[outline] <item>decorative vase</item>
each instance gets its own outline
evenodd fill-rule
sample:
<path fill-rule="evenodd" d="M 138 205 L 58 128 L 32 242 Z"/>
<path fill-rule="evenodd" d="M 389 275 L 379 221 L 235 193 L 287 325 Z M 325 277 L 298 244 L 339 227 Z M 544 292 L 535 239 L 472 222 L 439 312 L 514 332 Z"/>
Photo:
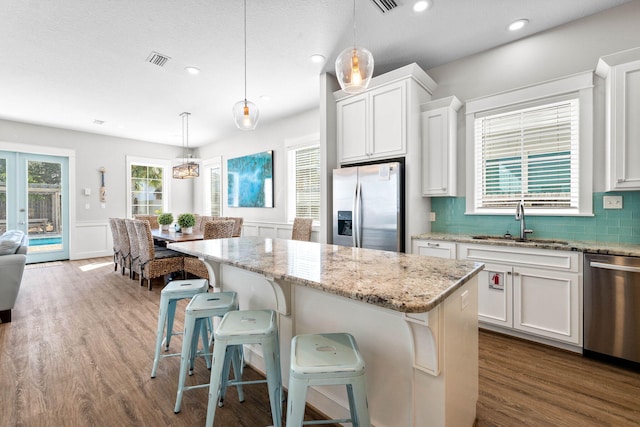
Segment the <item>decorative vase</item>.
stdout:
<path fill-rule="evenodd" d="M 166 231 L 168 231 L 170 228 L 170 224 L 162 224 L 161 226 L 161 230 Z"/>
<path fill-rule="evenodd" d="M 184 227 L 186 228 L 182 228 L 182 233 L 185 234 L 192 234 L 193 230 L 193 227 Z"/>

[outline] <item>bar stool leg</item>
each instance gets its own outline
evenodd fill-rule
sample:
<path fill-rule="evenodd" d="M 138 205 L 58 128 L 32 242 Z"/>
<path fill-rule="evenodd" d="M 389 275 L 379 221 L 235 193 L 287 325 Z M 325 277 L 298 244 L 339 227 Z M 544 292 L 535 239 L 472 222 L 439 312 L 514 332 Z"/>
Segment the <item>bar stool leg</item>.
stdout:
<path fill-rule="evenodd" d="M 162 345 L 164 332 L 164 327 L 167 319 L 168 311 L 168 305 L 165 298 L 161 296 L 156 337 L 156 345 L 151 376 L 151 378 L 155 378 L 156 376 L 160 355 L 160 350 Z"/>
<path fill-rule="evenodd" d="M 196 326 L 196 319 L 191 316 L 185 316 L 185 326 L 182 345 L 180 370 L 179 373 L 179 378 L 175 408 L 174 409 L 174 413 L 179 413 L 181 409 L 181 404 L 185 381 L 186 380 L 187 368 L 191 359 L 191 353 L 188 351 L 191 346 L 192 349 L 192 343 Z"/>
<path fill-rule="evenodd" d="M 369 427 L 371 423 L 370 421 L 370 417 L 366 395 L 366 385 L 365 376 L 363 375 L 353 379 L 352 392 L 356 414 L 354 420 L 357 420 L 357 426 L 354 421 L 354 427 L 360 426 Z"/>
<path fill-rule="evenodd" d="M 302 426 L 304 418 L 306 397 L 307 395 L 307 384 L 305 380 L 292 379 L 289 384 L 287 406 L 287 410 L 286 427 L 298 427 Z"/>
<path fill-rule="evenodd" d="M 168 351 L 172 335 L 174 318 L 175 316 L 177 302 L 176 298 L 169 301 L 166 335 L 165 344 L 165 351 Z"/>
<path fill-rule="evenodd" d="M 282 413 L 282 390 L 281 381 L 277 380 L 281 377 L 280 366 L 280 362 L 277 349 L 275 347 L 278 343 L 277 337 L 272 340 L 266 340 L 262 343 L 263 349 L 263 354 L 267 376 L 267 381 L 272 414 L 273 424 L 274 427 L 281 427 Z"/>
<path fill-rule="evenodd" d="M 224 360 L 227 349 L 227 343 L 219 340 L 215 343 L 212 361 L 212 366 L 210 378 L 209 394 L 206 420 L 205 427 L 213 427 L 216 409 L 218 405 L 218 401 L 220 396 L 222 372 L 223 372 Z"/>
<path fill-rule="evenodd" d="M 211 370 L 211 361 L 209 341 L 209 329 L 207 321 L 211 321 L 210 317 L 205 319 L 201 319 L 200 324 L 200 336 L 202 341 L 204 356 L 207 368 Z M 194 355 L 195 358 L 195 352 Z M 193 370 L 193 364 L 192 367 Z"/>

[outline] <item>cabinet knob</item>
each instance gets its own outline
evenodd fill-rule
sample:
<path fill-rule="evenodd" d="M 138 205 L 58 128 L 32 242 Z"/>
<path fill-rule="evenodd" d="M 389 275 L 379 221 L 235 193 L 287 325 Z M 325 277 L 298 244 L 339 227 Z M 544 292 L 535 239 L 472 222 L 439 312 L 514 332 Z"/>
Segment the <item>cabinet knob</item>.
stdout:
<path fill-rule="evenodd" d="M 518 276 L 521 274 L 517 272 L 514 272 L 513 274 L 514 276 Z"/>

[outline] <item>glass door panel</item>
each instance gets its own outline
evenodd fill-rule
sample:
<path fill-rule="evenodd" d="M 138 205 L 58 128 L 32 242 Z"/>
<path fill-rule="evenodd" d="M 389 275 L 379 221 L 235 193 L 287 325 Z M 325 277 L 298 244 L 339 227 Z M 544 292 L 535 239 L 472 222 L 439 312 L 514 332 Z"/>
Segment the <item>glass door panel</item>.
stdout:
<path fill-rule="evenodd" d="M 64 157 L 50 156 L 22 153 L 0 152 L 0 229 L 19 229 L 29 235 L 29 247 L 27 255 L 27 263 L 69 259 L 68 234 L 68 159 Z"/>

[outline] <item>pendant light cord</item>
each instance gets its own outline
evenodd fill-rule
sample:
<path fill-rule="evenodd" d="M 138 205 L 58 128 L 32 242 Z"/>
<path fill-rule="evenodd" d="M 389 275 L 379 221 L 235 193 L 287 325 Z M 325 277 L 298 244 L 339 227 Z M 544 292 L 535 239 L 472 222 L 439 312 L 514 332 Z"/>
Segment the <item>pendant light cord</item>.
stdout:
<path fill-rule="evenodd" d="M 353 32 L 354 46 L 354 50 L 356 47 L 356 2 L 357 1 L 353 0 Z"/>
<path fill-rule="evenodd" d="M 244 0 L 244 95 L 245 107 L 247 103 L 247 59 L 246 61 L 247 53 L 247 38 L 246 11 L 246 0 Z"/>

